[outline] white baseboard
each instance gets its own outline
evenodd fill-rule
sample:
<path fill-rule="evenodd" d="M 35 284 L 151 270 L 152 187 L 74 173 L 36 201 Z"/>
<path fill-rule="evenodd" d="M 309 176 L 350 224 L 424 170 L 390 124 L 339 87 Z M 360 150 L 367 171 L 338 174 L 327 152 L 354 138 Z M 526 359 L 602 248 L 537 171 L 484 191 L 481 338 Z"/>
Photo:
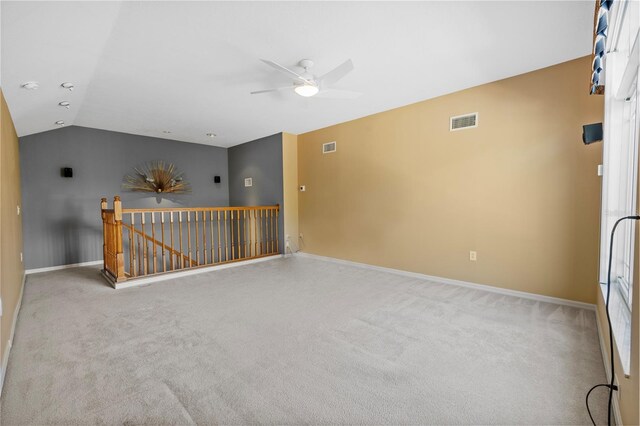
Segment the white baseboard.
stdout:
<path fill-rule="evenodd" d="M 608 349 L 609 345 L 605 341 L 601 326 L 600 319 L 600 315 L 598 310 L 596 308 L 596 318 L 597 330 L 602 357 L 604 365 L 607 381 L 609 384 L 611 380 L 610 357 L 609 359 Z M 612 401 L 613 401 L 613 407 L 614 419 L 617 426 L 623 426 L 619 405 L 618 395 L 615 391 Z M 619 382 L 616 381 L 619 387 Z"/>
<path fill-rule="evenodd" d="M 18 302 L 14 312 L 12 325 L 9 338 L 9 342 L 7 346 L 2 360 L 2 364 L 0 368 L 0 397 L 2 394 L 3 386 L 8 364 L 9 356 L 13 342 L 14 338 L 16 325 L 19 312 L 21 307 L 25 283 L 26 278 L 26 274 L 23 274 Z"/>
<path fill-rule="evenodd" d="M 152 276 L 145 278 L 138 278 L 126 281 L 116 283 L 112 283 L 115 289 L 121 289 L 135 287 L 152 283 L 168 280 L 214 271 L 242 266 L 276 259 L 284 257 L 280 253 L 272 256 L 267 256 L 259 258 L 210 266 L 211 267 L 202 267 L 176 272 L 171 272 L 159 275 Z"/>
<path fill-rule="evenodd" d="M 551 303 L 581 308 L 595 311 L 596 305 L 592 304 L 526 292 L 502 288 L 481 284 L 435 276 L 384 267 L 317 255 L 304 252 L 296 252 L 296 256 L 311 258 L 346 265 L 411 277 L 444 284 L 448 284 L 482 290 L 512 296 Z"/>
<path fill-rule="evenodd" d="M 85 266 L 91 266 L 103 264 L 103 260 L 98 260 L 94 261 L 91 261 L 79 263 L 72 264 L 60 265 L 49 267 L 39 268 L 26 270 L 25 273 L 27 275 L 32 274 L 52 271 Z"/>

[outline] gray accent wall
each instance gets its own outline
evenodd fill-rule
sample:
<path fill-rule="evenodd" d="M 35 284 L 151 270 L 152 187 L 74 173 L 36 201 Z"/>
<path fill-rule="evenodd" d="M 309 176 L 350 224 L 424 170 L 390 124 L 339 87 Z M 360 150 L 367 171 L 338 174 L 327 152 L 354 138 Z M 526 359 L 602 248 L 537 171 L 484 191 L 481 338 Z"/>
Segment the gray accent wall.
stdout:
<path fill-rule="evenodd" d="M 279 243 L 280 251 L 284 254 L 283 173 L 282 133 L 273 135 L 235 146 L 228 149 L 229 173 L 229 200 L 231 206 L 274 205 L 278 203 L 281 207 L 279 219 Z M 244 187 L 244 178 L 252 178 L 252 187 Z"/>
<path fill-rule="evenodd" d="M 107 197 L 111 207 L 114 195 L 120 195 L 125 208 L 132 207 L 226 206 L 230 203 L 227 149 L 223 148 L 81 127 L 72 126 L 20 138 L 20 154 L 23 198 L 24 258 L 25 269 L 30 269 L 102 260 L 102 228 L 99 205 L 101 197 Z M 192 187 L 192 194 L 155 196 L 143 193 L 126 192 L 121 189 L 122 179 L 135 165 L 152 160 L 163 160 L 171 162 L 184 172 Z M 61 178 L 61 167 L 73 167 L 73 178 Z M 281 152 L 280 146 L 280 194 L 278 200 L 282 203 Z M 221 175 L 222 183 L 213 183 L 214 175 Z M 256 170 L 260 170 L 268 164 L 260 160 Z M 245 169 L 241 163 L 234 162 L 240 169 Z M 275 176 L 267 174 L 270 180 L 276 180 Z M 256 179 L 264 185 L 267 179 Z M 269 146 L 275 150 L 275 140 Z M 270 165 L 274 159 L 268 154 Z M 273 199 L 260 196 L 260 200 Z M 270 191 L 277 192 L 269 185 Z M 253 161 L 253 154 L 248 159 Z"/>

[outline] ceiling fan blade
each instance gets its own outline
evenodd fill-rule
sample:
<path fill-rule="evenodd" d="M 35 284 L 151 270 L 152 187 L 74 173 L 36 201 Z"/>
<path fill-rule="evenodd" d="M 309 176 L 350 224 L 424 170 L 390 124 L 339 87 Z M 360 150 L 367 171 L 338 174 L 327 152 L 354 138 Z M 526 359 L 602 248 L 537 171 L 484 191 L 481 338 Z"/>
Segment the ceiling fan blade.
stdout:
<path fill-rule="evenodd" d="M 296 87 L 292 85 L 292 86 L 281 87 L 277 88 L 267 89 L 255 91 L 250 92 L 251 95 L 258 94 L 267 93 L 280 91 L 289 89 L 293 89 Z"/>
<path fill-rule="evenodd" d="M 332 70 L 328 72 L 319 78 L 320 84 L 325 86 L 329 86 L 335 83 L 341 79 L 354 69 L 353 62 L 349 59 Z"/>
<path fill-rule="evenodd" d="M 313 97 L 315 98 L 338 99 L 355 99 L 361 96 L 362 94 L 361 92 L 345 90 L 337 89 L 327 89 L 321 91 Z"/>
<path fill-rule="evenodd" d="M 287 68 L 273 61 L 261 59 L 261 61 L 275 69 L 281 72 L 286 74 L 290 77 L 296 78 L 296 79 L 308 84 L 314 84 L 313 82 L 305 78 L 299 74 L 294 71 Z"/>

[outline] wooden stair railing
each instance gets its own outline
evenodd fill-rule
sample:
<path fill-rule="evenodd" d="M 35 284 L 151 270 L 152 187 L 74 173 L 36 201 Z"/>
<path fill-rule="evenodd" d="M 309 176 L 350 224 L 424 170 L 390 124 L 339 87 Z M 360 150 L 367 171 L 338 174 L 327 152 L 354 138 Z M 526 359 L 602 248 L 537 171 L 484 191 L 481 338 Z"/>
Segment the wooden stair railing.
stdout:
<path fill-rule="evenodd" d="M 116 195 L 112 209 L 108 209 L 106 197 L 101 200 L 101 212 L 103 223 L 103 236 L 104 274 L 113 284 L 145 276 L 269 256 L 280 253 L 279 230 L 279 206 L 224 207 L 146 209 L 123 209 L 121 199 Z"/>
<path fill-rule="evenodd" d="M 131 225 L 127 224 L 122 225 L 130 232 L 132 232 L 147 240 L 150 243 L 159 246 L 170 253 L 170 254 L 178 257 L 178 258 L 182 257 L 182 261 L 193 266 L 198 266 L 198 264 L 195 260 L 191 259 L 186 255 L 172 248 L 150 236 L 135 228 Z"/>

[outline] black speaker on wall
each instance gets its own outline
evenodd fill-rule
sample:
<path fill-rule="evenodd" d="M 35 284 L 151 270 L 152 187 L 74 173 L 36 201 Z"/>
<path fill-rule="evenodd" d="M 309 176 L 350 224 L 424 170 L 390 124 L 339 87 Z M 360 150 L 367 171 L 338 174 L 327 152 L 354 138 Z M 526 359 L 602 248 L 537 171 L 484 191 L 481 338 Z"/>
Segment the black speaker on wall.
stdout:
<path fill-rule="evenodd" d="M 221 181 L 221 180 L 220 176 L 214 176 L 214 183 L 220 183 Z"/>
<path fill-rule="evenodd" d="M 73 172 L 72 168 L 66 167 L 65 167 L 61 169 L 61 176 L 65 178 L 72 178 L 73 176 Z"/>
<path fill-rule="evenodd" d="M 603 130 L 602 123 L 595 123 L 591 124 L 583 125 L 583 132 L 582 136 L 583 142 L 586 145 L 596 142 L 602 141 L 603 135 Z"/>

